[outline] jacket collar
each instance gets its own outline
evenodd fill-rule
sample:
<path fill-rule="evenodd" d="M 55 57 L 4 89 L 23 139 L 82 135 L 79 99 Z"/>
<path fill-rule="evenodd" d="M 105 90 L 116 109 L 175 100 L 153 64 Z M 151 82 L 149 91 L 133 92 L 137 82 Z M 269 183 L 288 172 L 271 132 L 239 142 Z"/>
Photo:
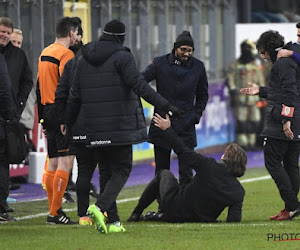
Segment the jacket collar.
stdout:
<path fill-rule="evenodd" d="M 190 58 L 187 62 L 183 63 L 179 60 L 177 58 L 175 55 L 175 51 L 174 48 L 170 54 L 167 55 L 169 55 L 168 58 L 168 63 L 171 65 L 176 65 L 184 67 L 190 67 L 191 65 L 192 57 L 190 57 Z"/>

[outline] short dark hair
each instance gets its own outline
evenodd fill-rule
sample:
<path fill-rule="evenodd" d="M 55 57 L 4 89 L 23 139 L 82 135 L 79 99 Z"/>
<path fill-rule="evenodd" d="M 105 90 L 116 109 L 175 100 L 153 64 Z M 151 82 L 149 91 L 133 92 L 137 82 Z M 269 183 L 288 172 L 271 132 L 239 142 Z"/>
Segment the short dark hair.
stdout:
<path fill-rule="evenodd" d="M 222 160 L 228 169 L 228 171 L 234 175 L 234 176 L 239 177 L 243 176 L 246 170 L 247 160 L 247 155 L 243 148 L 241 148 L 238 144 L 234 143 L 230 143 L 226 148 Z"/>
<path fill-rule="evenodd" d="M 2 25 L 12 29 L 12 32 L 14 28 L 13 23 L 10 18 L 6 17 L 0 17 L 0 25 Z"/>
<path fill-rule="evenodd" d="M 257 42 L 256 46 L 257 50 L 262 49 L 268 52 L 270 56 L 270 58 L 273 63 L 276 61 L 278 52 L 278 51 L 274 50 L 281 47 L 283 47 L 284 43 L 284 38 L 283 36 L 279 34 L 279 32 L 272 30 L 270 30 L 263 33 L 262 33 Z"/>
<path fill-rule="evenodd" d="M 64 38 L 68 36 L 70 31 L 75 31 L 78 26 L 79 28 L 80 24 L 78 21 L 78 18 L 70 17 L 64 17 L 60 19 L 59 19 L 56 25 L 56 37 L 59 38 Z"/>
<path fill-rule="evenodd" d="M 296 25 L 297 28 L 300 28 L 300 23 L 299 21 Z"/>

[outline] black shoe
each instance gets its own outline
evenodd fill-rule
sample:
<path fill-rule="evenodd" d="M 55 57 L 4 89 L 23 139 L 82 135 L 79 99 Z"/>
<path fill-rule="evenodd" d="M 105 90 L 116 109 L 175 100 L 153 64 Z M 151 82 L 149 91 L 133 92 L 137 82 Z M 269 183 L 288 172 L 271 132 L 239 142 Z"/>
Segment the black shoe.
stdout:
<path fill-rule="evenodd" d="M 157 213 L 153 211 L 148 211 L 142 218 L 144 219 L 142 220 L 149 221 L 155 221 L 157 217 Z"/>
<path fill-rule="evenodd" d="M 66 188 L 67 191 L 74 191 L 75 193 L 76 189 L 76 185 L 73 181 L 69 181 Z"/>
<path fill-rule="evenodd" d="M 90 195 L 95 198 L 97 198 L 98 194 L 96 189 L 94 185 L 91 183 L 90 184 Z"/>
<path fill-rule="evenodd" d="M 16 221 L 14 218 L 7 213 L 0 213 L 0 222 L 9 222 Z"/>
<path fill-rule="evenodd" d="M 156 219 L 159 221 L 168 221 L 168 218 L 166 214 L 160 211 L 156 213 Z"/>
<path fill-rule="evenodd" d="M 56 224 L 56 225 L 60 224 L 63 225 L 71 225 L 78 224 L 78 222 L 74 221 L 72 221 L 69 217 L 64 215 L 60 215 L 54 216 L 48 215 L 46 224 L 52 224 L 52 225 Z"/>
<path fill-rule="evenodd" d="M 65 191 L 62 201 L 64 203 L 73 203 L 76 201 L 71 197 L 70 193 L 66 192 Z"/>
<path fill-rule="evenodd" d="M 47 219 L 46 224 L 56 224 L 54 220 L 54 216 L 48 215 Z M 67 217 L 66 213 L 62 210 L 62 206 L 61 208 L 57 210 L 58 215 L 62 215 L 66 217 Z"/>
<path fill-rule="evenodd" d="M 55 216 L 48 215 L 47 217 L 46 224 L 55 224 L 54 217 Z"/>
<path fill-rule="evenodd" d="M 296 210 L 292 211 L 289 212 L 291 219 L 295 219 L 294 218 L 299 216 L 300 214 L 300 208 L 299 206 Z"/>
<path fill-rule="evenodd" d="M 62 209 L 62 207 L 57 210 L 57 214 L 67 216 L 66 214 Z"/>
<path fill-rule="evenodd" d="M 136 213 L 132 213 L 132 214 L 127 220 L 127 222 L 136 222 L 140 221 L 141 217 L 141 215 Z"/>

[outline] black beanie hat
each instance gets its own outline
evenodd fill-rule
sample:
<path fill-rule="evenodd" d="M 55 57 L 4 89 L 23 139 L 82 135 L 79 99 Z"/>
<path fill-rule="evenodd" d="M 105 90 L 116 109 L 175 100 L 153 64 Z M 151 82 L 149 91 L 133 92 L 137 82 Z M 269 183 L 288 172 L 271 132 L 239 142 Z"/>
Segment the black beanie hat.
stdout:
<path fill-rule="evenodd" d="M 183 45 L 187 45 L 193 47 L 194 49 L 194 44 L 193 39 L 189 31 L 184 31 L 176 38 L 176 42 L 174 44 L 174 49 L 175 49 Z"/>
<path fill-rule="evenodd" d="M 104 28 L 103 33 L 109 35 L 116 35 L 120 36 L 125 35 L 125 25 L 121 22 L 117 20 L 112 20 L 106 24 Z"/>

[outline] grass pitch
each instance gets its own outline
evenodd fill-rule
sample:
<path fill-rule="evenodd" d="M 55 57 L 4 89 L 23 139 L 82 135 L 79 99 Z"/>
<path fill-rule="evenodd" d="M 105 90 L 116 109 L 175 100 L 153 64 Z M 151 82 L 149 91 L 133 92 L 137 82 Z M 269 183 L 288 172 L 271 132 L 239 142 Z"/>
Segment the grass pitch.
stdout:
<path fill-rule="evenodd" d="M 269 216 L 275 214 L 284 207 L 272 178 L 243 183 L 246 193 L 243 209 L 243 218 L 241 223 L 179 223 L 175 224 L 158 222 L 149 222 L 127 223 L 126 221 L 136 204 L 138 200 L 127 201 L 127 199 L 136 198 L 140 196 L 145 186 L 139 186 L 128 188 L 124 188 L 118 198 L 119 202 L 118 207 L 121 219 L 127 232 L 123 233 L 102 235 L 92 226 L 58 226 L 46 225 L 47 201 L 39 201 L 23 203 L 17 203 L 12 205 L 16 212 L 12 215 L 20 220 L 16 222 L 0 224 L 0 249 L 128 249 L 263 249 L 300 249 L 300 241 L 291 239 L 300 238 L 300 217 L 293 221 L 278 222 L 269 220 Z M 268 175 L 264 168 L 248 169 L 245 176 L 241 180 L 259 177 Z M 64 210 L 72 210 L 67 214 L 73 219 L 77 219 L 76 204 L 63 204 Z M 227 210 L 220 215 L 219 219 L 225 221 Z M 158 205 L 153 203 L 147 210 L 156 210 Z"/>

